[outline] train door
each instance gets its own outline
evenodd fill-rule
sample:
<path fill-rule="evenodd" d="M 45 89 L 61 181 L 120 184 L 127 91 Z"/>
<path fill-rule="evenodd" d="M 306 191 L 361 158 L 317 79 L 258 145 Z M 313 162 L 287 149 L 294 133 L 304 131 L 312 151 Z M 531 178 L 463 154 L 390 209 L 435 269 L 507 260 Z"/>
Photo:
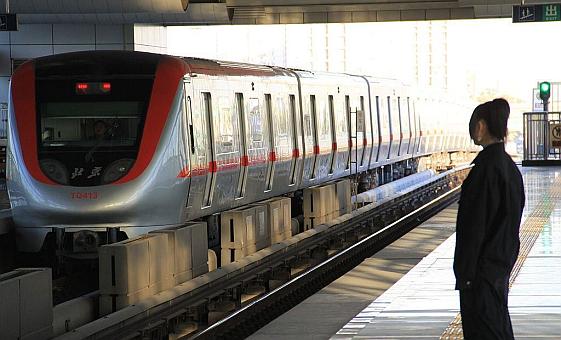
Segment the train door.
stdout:
<path fill-rule="evenodd" d="M 236 196 L 237 192 L 236 188 L 233 184 L 238 183 L 240 156 L 239 147 L 238 120 L 237 113 L 234 107 L 235 101 L 231 92 L 226 90 L 217 90 L 213 95 L 213 106 L 215 109 L 210 111 L 212 115 L 212 137 L 214 137 L 213 150 L 217 168 L 213 175 L 213 188 L 220 188 L 213 193 L 212 198 L 213 206 L 226 207 L 233 205 L 233 200 Z M 215 84 L 217 88 L 228 88 L 228 83 L 216 79 Z"/>
<path fill-rule="evenodd" d="M 200 209 L 209 205 L 211 193 L 212 177 L 213 160 L 210 134 L 212 129 L 208 123 L 211 97 L 209 92 L 200 92 L 192 93 L 189 91 L 190 83 L 184 83 L 186 112 L 187 116 L 187 125 L 190 152 L 189 163 L 189 168 L 185 175 L 190 177 L 190 185 L 187 202 L 188 209 Z"/>
<path fill-rule="evenodd" d="M 267 162 L 269 147 L 269 143 L 266 126 L 267 122 L 266 114 L 261 105 L 263 102 L 255 93 L 255 96 L 250 97 L 246 103 L 245 120 L 246 143 L 248 159 L 248 166 L 246 181 L 246 187 L 251 188 L 251 192 L 246 192 L 245 198 L 250 201 L 254 201 L 263 198 L 266 190 Z"/>
<path fill-rule="evenodd" d="M 294 184 L 295 161 L 294 157 L 294 151 L 296 147 L 293 127 L 297 124 L 294 117 L 292 105 L 295 105 L 295 99 L 293 95 L 286 95 L 286 88 L 282 88 L 281 90 L 277 90 L 278 94 L 274 99 L 272 103 L 273 109 L 271 119 L 272 123 L 270 129 L 272 136 L 271 141 L 272 145 L 269 159 L 274 165 L 270 177 L 272 194 L 284 193 L 290 185 Z"/>

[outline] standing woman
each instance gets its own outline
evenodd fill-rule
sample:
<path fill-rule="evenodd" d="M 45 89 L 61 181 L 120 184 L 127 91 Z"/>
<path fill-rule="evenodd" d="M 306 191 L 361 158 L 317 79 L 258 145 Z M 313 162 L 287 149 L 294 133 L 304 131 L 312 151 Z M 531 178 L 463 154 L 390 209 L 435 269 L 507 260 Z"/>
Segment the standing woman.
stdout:
<path fill-rule="evenodd" d="M 480 105 L 475 108 L 469 123 L 470 136 L 477 145 L 484 146 L 473 162 L 474 166 L 462 186 L 457 219 L 456 247 L 454 261 L 454 271 L 456 278 L 456 289 L 459 290 L 463 332 L 465 340 L 478 339 L 514 339 L 508 308 L 508 291 L 509 277 L 519 252 L 519 227 L 525 200 L 522 176 L 509 155 L 505 152 L 504 141 L 507 135 L 507 122 L 510 111 L 508 102 L 503 99 L 496 99 Z"/>

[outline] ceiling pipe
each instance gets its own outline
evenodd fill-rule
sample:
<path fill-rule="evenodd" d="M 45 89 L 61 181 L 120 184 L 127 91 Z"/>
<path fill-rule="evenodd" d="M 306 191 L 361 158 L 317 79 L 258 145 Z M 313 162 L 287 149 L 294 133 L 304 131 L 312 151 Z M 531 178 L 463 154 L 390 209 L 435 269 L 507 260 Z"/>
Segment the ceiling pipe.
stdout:
<path fill-rule="evenodd" d="M 151 12 L 137 13 L 133 12 L 123 13 L 79 13 L 61 14 L 57 13 L 49 14 L 18 14 L 18 21 L 22 24 L 133 24 L 138 23 L 168 25 L 197 24 L 229 24 L 230 20 L 227 8 L 225 3 L 191 3 L 187 11 L 176 13 L 163 13 Z"/>

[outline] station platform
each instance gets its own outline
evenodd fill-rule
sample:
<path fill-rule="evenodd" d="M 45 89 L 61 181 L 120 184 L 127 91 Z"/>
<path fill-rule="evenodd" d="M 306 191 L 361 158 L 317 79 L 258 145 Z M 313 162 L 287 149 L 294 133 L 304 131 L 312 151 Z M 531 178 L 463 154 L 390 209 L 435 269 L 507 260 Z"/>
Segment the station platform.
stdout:
<path fill-rule="evenodd" d="M 454 204 L 367 260 L 348 273 L 272 322 L 253 335 L 252 339 L 462 339 L 458 292 L 454 290 L 454 275 L 452 269 L 455 241 L 454 231 L 458 204 Z M 512 274 L 509 307 L 516 339 L 561 339 L 561 168 L 520 168 L 524 178 L 527 199 L 521 227 L 521 246 L 520 255 Z M 369 296 L 371 300 L 361 307 Z"/>

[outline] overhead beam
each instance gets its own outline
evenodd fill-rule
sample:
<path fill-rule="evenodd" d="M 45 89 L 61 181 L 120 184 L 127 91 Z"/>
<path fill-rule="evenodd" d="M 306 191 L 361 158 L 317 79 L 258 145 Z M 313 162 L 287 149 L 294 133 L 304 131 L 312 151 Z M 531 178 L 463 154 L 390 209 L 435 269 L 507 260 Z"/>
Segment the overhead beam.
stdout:
<path fill-rule="evenodd" d="M 32 23 L 84 23 L 117 24 L 147 23 L 165 25 L 205 25 L 228 24 L 289 24 L 334 23 L 429 20 L 441 20 L 512 17 L 512 4 L 518 4 L 518 0 L 298 0 L 279 1 L 267 0 L 225 0 L 221 2 L 195 3 L 183 0 L 19 0 L 12 3 L 12 12 L 18 13 L 19 22 L 23 24 Z"/>

